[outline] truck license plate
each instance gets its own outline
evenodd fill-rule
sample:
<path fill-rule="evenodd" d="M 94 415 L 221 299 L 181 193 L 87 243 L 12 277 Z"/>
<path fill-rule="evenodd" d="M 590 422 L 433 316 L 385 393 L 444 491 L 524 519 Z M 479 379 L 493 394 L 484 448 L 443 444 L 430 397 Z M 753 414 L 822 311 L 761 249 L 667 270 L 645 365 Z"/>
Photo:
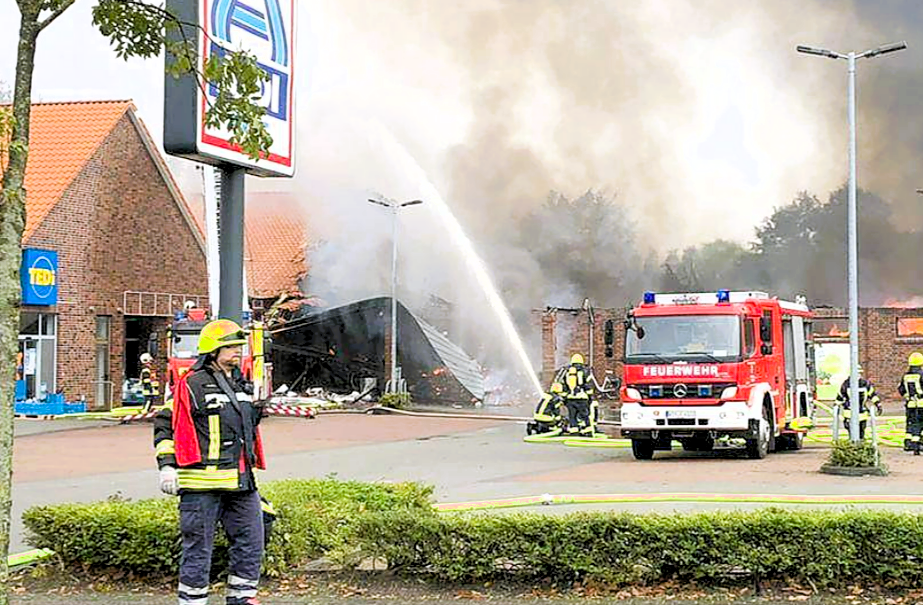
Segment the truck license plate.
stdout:
<path fill-rule="evenodd" d="M 684 419 L 695 418 L 695 410 L 675 410 L 673 411 L 667 411 L 666 414 L 667 418 L 682 418 Z"/>

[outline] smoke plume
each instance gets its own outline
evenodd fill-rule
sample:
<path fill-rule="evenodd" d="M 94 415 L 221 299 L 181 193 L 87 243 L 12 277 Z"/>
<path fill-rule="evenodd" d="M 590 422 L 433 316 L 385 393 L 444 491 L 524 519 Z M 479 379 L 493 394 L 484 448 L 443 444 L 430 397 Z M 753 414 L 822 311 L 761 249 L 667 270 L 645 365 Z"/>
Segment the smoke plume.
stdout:
<path fill-rule="evenodd" d="M 528 327 L 528 310 L 546 305 L 577 306 L 591 294 L 595 304 L 621 304 L 658 279 L 654 255 L 716 239 L 747 242 L 762 220 L 801 191 L 832 192 L 846 178 L 846 63 L 797 54 L 796 44 L 811 44 L 846 52 L 906 38 L 910 50 L 859 63 L 859 184 L 890 202 L 891 220 L 903 229 L 919 229 L 921 214 L 914 168 L 922 163 L 923 121 L 915 107 L 923 87 L 923 20 L 916 2 L 785 0 L 758 3 L 733 0 L 649 0 L 641 1 L 477 0 L 461 3 L 409 0 L 373 3 L 345 0 L 334 3 L 308 2 L 302 9 L 302 48 L 309 84 L 300 91 L 298 174 L 292 183 L 260 183 L 264 187 L 293 187 L 303 196 L 313 229 L 324 242 L 311 252 L 309 291 L 334 303 L 389 292 L 391 215 L 364 200 L 374 192 L 405 201 L 421 191 L 392 160 L 376 131 L 386 129 L 419 162 L 474 240 L 520 325 Z M 455 318 L 449 334 L 488 357 L 501 358 L 505 351 L 475 283 L 425 203 L 400 215 L 400 298 L 413 310 L 423 309 L 433 294 L 452 302 Z M 570 229 L 562 213 L 588 213 L 593 200 L 605 200 L 598 223 L 612 227 L 579 255 L 568 252 L 581 234 Z M 550 213 L 549 194 L 566 202 Z M 580 269 L 598 260 L 593 272 Z"/>

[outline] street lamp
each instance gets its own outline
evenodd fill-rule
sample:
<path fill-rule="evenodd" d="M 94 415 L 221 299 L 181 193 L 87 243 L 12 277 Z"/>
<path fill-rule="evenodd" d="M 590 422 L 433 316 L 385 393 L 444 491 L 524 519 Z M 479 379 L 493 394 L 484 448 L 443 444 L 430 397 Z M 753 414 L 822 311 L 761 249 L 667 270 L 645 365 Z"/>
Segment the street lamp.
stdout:
<path fill-rule="evenodd" d="M 392 262 L 391 285 L 391 310 L 390 377 L 390 393 L 399 393 L 397 370 L 397 308 L 396 291 L 397 269 L 397 257 L 398 213 L 400 209 L 410 206 L 422 204 L 422 200 L 414 200 L 400 203 L 390 199 L 379 200 L 369 198 L 367 202 L 386 207 L 391 209 L 393 218 L 392 225 Z"/>
<path fill-rule="evenodd" d="M 858 294 L 857 261 L 856 144 L 856 103 L 855 82 L 856 60 L 864 58 L 870 58 L 908 48 L 904 41 L 877 47 L 860 53 L 850 52 L 846 54 L 809 46 L 797 46 L 796 50 L 802 53 L 830 58 L 847 60 L 848 66 L 849 175 L 848 196 L 848 292 L 850 351 L 850 372 L 849 397 L 853 408 L 854 420 L 858 417 L 859 411 L 858 368 Z M 859 442 L 859 422 L 850 422 L 850 440 Z"/>

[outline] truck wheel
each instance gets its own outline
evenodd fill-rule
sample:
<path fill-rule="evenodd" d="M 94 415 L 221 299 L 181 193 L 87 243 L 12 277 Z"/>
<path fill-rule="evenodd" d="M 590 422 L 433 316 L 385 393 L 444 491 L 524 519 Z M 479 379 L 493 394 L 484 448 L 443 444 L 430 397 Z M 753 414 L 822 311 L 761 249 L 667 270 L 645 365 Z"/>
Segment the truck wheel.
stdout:
<path fill-rule="evenodd" d="M 750 459 L 761 459 L 765 458 L 769 451 L 772 426 L 765 407 L 763 409 L 762 419 L 760 419 L 756 437 L 746 439 L 746 446 L 747 454 Z"/>
<path fill-rule="evenodd" d="M 632 451 L 635 458 L 639 460 L 651 460 L 654 455 L 654 441 L 650 439 L 632 439 Z"/>

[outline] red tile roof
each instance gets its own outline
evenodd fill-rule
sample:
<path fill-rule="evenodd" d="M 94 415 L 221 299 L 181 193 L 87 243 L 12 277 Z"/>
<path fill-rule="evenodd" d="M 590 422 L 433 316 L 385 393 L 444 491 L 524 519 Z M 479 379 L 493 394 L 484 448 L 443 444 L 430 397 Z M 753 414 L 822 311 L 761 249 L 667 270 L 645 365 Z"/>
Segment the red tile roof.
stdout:
<path fill-rule="evenodd" d="M 27 194 L 26 204 L 27 216 L 23 239 L 26 241 L 62 196 L 64 192 L 125 113 L 135 108 L 130 101 L 103 101 L 97 102 L 49 103 L 33 104 L 31 113 L 29 154 L 25 182 Z"/>
<path fill-rule="evenodd" d="M 280 192 L 255 192 L 247 196 L 245 215 L 245 262 L 247 266 L 247 284 L 250 297 L 269 298 L 285 293 L 301 293 L 300 283 L 308 271 L 305 249 L 308 243 L 306 210 L 296 195 Z"/>
<path fill-rule="evenodd" d="M 279 192 L 247 192 L 245 215 L 245 264 L 249 297 L 257 298 L 274 298 L 282 294 L 301 293 L 300 281 L 307 275 L 309 266 L 304 252 L 310 240 L 305 208 L 294 194 Z M 204 234 L 204 200 L 202 194 L 187 196 L 196 223 Z"/>

